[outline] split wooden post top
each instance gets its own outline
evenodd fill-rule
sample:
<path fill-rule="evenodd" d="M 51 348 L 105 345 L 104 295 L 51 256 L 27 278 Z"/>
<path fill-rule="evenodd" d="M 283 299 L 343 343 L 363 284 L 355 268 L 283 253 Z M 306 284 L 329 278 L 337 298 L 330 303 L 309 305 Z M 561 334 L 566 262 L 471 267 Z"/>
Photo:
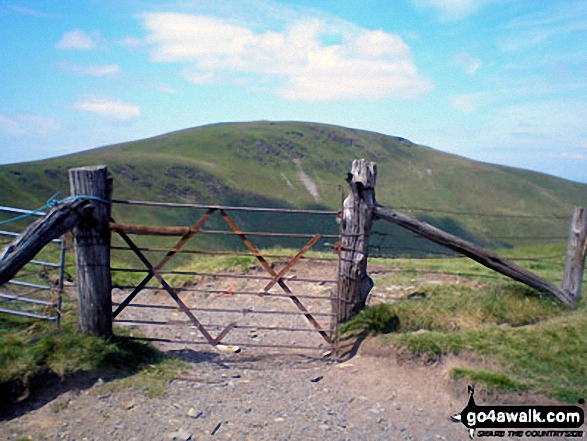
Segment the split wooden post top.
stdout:
<path fill-rule="evenodd" d="M 339 323 L 347 321 L 364 308 L 369 293 L 373 286 L 373 281 L 367 274 L 367 264 L 370 233 L 373 221 L 373 208 L 375 204 L 375 190 L 377 171 L 375 163 L 361 159 L 353 161 L 347 180 L 350 188 L 350 193 L 344 201 L 341 222 L 341 260 L 339 276 L 339 291 L 340 303 L 337 316 Z"/>
<path fill-rule="evenodd" d="M 107 165 L 69 169 L 71 197 L 88 198 L 93 208 L 91 216 L 76 226 L 74 230 L 79 298 L 79 323 L 81 331 L 87 333 L 104 337 L 110 336 L 112 332 L 112 314 L 110 260 L 110 233 L 109 224 L 111 209 L 112 180 L 108 175 Z"/>

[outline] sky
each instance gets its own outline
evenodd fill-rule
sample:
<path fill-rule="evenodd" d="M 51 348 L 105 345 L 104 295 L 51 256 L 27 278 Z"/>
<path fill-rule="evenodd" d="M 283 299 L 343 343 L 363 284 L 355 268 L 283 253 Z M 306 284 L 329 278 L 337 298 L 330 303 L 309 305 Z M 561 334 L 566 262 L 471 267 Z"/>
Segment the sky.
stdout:
<path fill-rule="evenodd" d="M 413 142 L 477 160 L 534 170 L 587 183 L 587 2 L 580 0 L 368 0 L 353 2 L 334 0 L 196 0 L 150 1 L 128 0 L 0 0 L 0 164 L 42 159 L 212 123 L 262 120 L 328 123 L 407 138 Z"/>

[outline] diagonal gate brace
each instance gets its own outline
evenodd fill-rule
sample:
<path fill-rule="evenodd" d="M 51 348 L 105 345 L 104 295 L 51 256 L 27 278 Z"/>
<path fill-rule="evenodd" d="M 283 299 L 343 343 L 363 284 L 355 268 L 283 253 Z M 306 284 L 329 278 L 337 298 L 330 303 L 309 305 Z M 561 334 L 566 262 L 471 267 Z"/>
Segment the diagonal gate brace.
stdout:
<path fill-rule="evenodd" d="M 119 315 L 122 310 L 127 306 L 153 277 L 155 277 L 172 298 L 210 344 L 215 345 L 219 344 L 224 337 L 233 329 L 236 323 L 231 323 L 227 326 L 214 338 L 210 334 L 190 310 L 188 306 L 180 299 L 171 286 L 167 283 L 159 272 L 164 265 L 170 260 L 205 223 L 216 209 L 209 209 L 178 242 L 174 248 L 154 267 L 146 257 L 134 243 L 129 236 L 122 232 L 119 232 L 120 235 L 150 272 L 147 275 L 143 280 L 118 307 L 113 314 L 113 318 Z"/>
<path fill-rule="evenodd" d="M 233 231 L 239 236 L 245 245 L 259 261 L 264 268 L 273 278 L 264 290 L 265 292 L 277 283 L 309 321 L 328 344 L 334 345 L 334 341 L 320 325 L 312 315 L 297 297 L 293 293 L 281 278 L 284 273 L 290 270 L 294 263 L 318 241 L 320 237 L 319 235 L 313 237 L 310 241 L 288 264 L 289 268 L 281 269 L 282 275 L 275 271 L 256 248 L 228 215 L 224 210 L 220 210 L 220 214 Z"/>

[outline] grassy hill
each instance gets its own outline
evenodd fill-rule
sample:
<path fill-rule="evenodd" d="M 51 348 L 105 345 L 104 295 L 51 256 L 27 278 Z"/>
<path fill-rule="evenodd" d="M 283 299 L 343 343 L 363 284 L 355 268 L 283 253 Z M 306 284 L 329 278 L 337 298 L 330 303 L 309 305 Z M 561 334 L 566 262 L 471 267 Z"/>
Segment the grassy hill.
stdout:
<path fill-rule="evenodd" d="M 162 201 L 240 205 L 339 209 L 342 189 L 346 192 L 344 179 L 354 158 L 364 158 L 378 163 L 377 199 L 380 203 L 394 207 L 430 208 L 435 211 L 413 211 L 414 215 L 440 227 L 485 245 L 500 246 L 530 245 L 541 237 L 565 237 L 569 221 L 554 216 L 569 216 L 573 205 L 587 205 L 587 185 L 573 182 L 534 172 L 477 162 L 412 143 L 405 139 L 329 125 L 297 122 L 252 122 L 211 125 L 175 132 L 148 139 L 98 148 L 76 154 L 40 161 L 0 166 L 0 204 L 28 208 L 39 207 L 58 190 L 64 196 L 68 194 L 67 168 L 107 163 L 115 181 L 114 198 Z M 196 213 L 182 210 L 141 209 L 115 206 L 114 215 L 118 221 L 153 224 L 190 225 Z M 240 219 L 242 228 L 263 228 L 264 217 L 256 215 Z M 458 215 L 442 212 L 490 213 L 504 217 Z M 301 218 L 296 221 L 302 229 L 308 220 Z M 280 225 L 285 230 L 296 230 L 298 226 Z M 329 220 L 328 228 L 335 232 L 337 227 Z"/>

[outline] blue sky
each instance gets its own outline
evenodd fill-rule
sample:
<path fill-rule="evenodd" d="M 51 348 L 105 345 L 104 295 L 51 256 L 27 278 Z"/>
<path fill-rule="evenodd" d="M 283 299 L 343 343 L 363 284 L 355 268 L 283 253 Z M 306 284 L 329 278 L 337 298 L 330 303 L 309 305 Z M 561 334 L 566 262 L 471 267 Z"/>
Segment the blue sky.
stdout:
<path fill-rule="evenodd" d="M 34 160 L 216 122 L 263 120 L 294 120 L 324 122 L 404 137 L 418 143 L 479 160 L 535 170 L 587 183 L 587 3 L 583 0 L 364 0 L 358 3 L 329 0 L 280 1 L 254 0 L 153 1 L 123 0 L 0 0 L 0 164 Z"/>

